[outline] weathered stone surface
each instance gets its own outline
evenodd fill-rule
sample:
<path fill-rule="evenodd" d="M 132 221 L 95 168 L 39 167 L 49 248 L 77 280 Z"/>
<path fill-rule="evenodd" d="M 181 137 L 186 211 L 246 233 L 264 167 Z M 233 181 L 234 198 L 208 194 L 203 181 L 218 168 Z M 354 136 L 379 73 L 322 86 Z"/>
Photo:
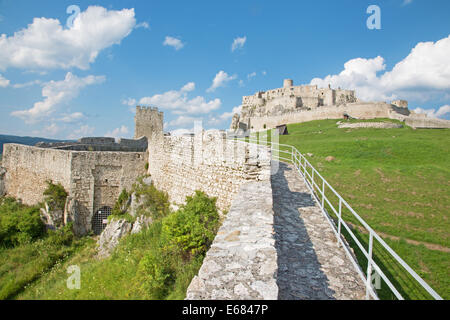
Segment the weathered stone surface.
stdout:
<path fill-rule="evenodd" d="M 144 177 L 142 181 L 144 185 L 149 186 L 151 185 L 153 181 L 151 177 L 152 176 L 147 176 L 145 177 Z"/>
<path fill-rule="evenodd" d="M 103 206 L 113 207 L 122 189 L 130 190 L 137 178 L 145 173 L 145 165 L 148 153 L 140 152 L 100 152 L 77 151 L 35 147 L 16 144 L 4 144 L 4 150 L 2 164 L 7 169 L 5 184 L 7 195 L 20 199 L 26 204 L 32 205 L 44 200 L 43 193 L 47 186 L 45 181 L 50 179 L 55 183 L 60 183 L 72 198 L 77 199 L 78 203 L 79 222 L 87 231 L 91 230 L 91 219 L 95 212 Z"/>
<path fill-rule="evenodd" d="M 119 239 L 123 237 L 129 233 L 132 228 L 132 224 L 123 219 L 113 220 L 109 221 L 106 227 L 101 234 L 99 239 L 97 243 L 98 245 L 98 256 L 102 258 L 109 256 L 112 251 L 117 245 L 119 243 Z"/>
<path fill-rule="evenodd" d="M 57 229 L 64 225 L 64 212 L 61 210 L 53 210 L 48 206 L 47 202 L 44 202 L 44 208 L 40 208 L 41 218 L 44 223 L 48 229 Z"/>
<path fill-rule="evenodd" d="M 6 169 L 2 167 L 0 167 L 0 197 L 4 195 L 6 193 L 5 186 L 5 179 Z"/>
<path fill-rule="evenodd" d="M 278 298 L 291 300 L 304 299 L 365 299 L 365 287 L 361 279 L 351 263 L 343 248 L 338 245 L 335 235 L 320 208 L 315 202 L 307 186 L 293 166 L 279 163 L 279 170 L 272 178 L 275 238 L 278 257 L 277 263 L 278 267 L 277 283 L 279 288 Z"/>
<path fill-rule="evenodd" d="M 151 140 L 149 144 L 149 170 L 155 187 L 168 192 L 170 201 L 177 204 L 183 204 L 186 197 L 192 195 L 196 190 L 200 190 L 213 197 L 217 197 L 217 207 L 223 211 L 229 209 L 231 201 L 241 185 L 250 181 L 259 181 L 266 180 L 270 174 L 270 150 L 266 147 L 228 139 L 225 132 L 217 130 L 209 130 L 186 136 L 160 136 L 158 141 Z"/>
<path fill-rule="evenodd" d="M 202 266 L 199 271 L 198 276 L 194 277 L 187 291 L 187 299 L 276 299 L 278 295 L 278 289 L 276 281 L 277 263 L 277 255 L 273 233 L 272 192 L 270 182 L 268 180 L 259 182 L 250 182 L 242 185 L 239 192 L 233 200 L 231 208 L 218 232 L 210 249 L 207 253 Z"/>
<path fill-rule="evenodd" d="M 131 232 L 132 234 L 137 233 L 139 233 L 142 229 L 146 228 L 152 223 L 152 219 L 151 217 L 147 217 L 142 215 L 142 216 L 137 217 L 135 223 L 134 221 L 133 226 Z"/>
<path fill-rule="evenodd" d="M 80 236 L 86 235 L 88 231 L 80 216 L 80 207 L 79 201 L 71 197 L 67 197 L 65 205 L 64 214 L 64 223 L 65 225 L 70 222 L 73 222 L 73 230 L 75 235 Z"/>
<path fill-rule="evenodd" d="M 402 128 L 403 126 L 404 125 L 388 122 L 361 122 L 357 123 L 342 123 L 337 126 L 340 128 L 372 128 L 383 129 Z"/>
<path fill-rule="evenodd" d="M 131 195 L 130 200 L 130 204 L 127 212 L 132 216 L 135 217 L 137 214 L 138 209 L 144 202 L 145 197 L 144 196 L 140 196 L 138 197 L 134 191 Z"/>

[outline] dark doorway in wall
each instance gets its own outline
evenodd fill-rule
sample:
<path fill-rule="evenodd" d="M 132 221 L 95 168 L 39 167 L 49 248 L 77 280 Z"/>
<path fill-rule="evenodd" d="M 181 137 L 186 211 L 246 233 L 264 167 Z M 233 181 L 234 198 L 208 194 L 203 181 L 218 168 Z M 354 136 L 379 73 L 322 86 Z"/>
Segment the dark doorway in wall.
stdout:
<path fill-rule="evenodd" d="M 108 216 L 112 214 L 112 210 L 109 206 L 104 206 L 97 210 L 92 219 L 92 229 L 94 233 L 94 234 L 99 235 L 105 228 L 107 224 L 107 220 Z"/>

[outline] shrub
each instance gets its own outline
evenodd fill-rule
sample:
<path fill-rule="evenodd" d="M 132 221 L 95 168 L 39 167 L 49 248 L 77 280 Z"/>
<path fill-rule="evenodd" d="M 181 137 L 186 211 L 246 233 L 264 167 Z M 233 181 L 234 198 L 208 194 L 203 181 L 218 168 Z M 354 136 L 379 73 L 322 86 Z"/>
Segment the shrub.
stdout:
<path fill-rule="evenodd" d="M 118 198 L 116 202 L 112 211 L 112 214 L 118 216 L 116 215 L 121 215 L 125 213 L 127 209 L 127 204 L 130 197 L 130 194 L 124 189 L 123 189 Z"/>
<path fill-rule="evenodd" d="M 162 248 L 156 248 L 156 250 L 151 250 L 143 257 L 139 263 L 138 274 L 142 284 L 140 288 L 142 290 L 154 299 L 164 299 L 170 291 L 175 281 L 175 272 L 173 260 L 173 256 Z"/>
<path fill-rule="evenodd" d="M 165 217 L 170 211 L 170 204 L 168 196 L 166 192 L 158 190 L 153 184 L 148 186 L 141 184 L 135 187 L 136 197 L 144 197 L 144 201 L 142 206 L 143 210 L 142 214 L 148 214 L 154 219 Z"/>
<path fill-rule="evenodd" d="M 40 212 L 38 207 L 29 207 L 22 204 L 11 198 L 2 198 L 0 204 L 0 245 L 7 247 L 14 246 L 32 241 L 40 237 L 44 234 L 45 230 L 44 224 L 40 218 Z"/>
<path fill-rule="evenodd" d="M 56 245 L 60 245 L 69 246 L 71 245 L 75 237 L 73 231 L 73 223 L 71 222 L 59 229 L 55 230 L 48 230 L 48 241 Z"/>
<path fill-rule="evenodd" d="M 145 170 L 147 171 L 149 167 L 149 163 L 147 161 L 145 164 Z"/>
<path fill-rule="evenodd" d="M 163 220 L 162 233 L 162 238 L 167 247 L 175 250 L 181 253 L 185 259 L 201 254 L 205 254 L 212 242 L 218 229 L 219 221 L 219 217 L 217 209 L 215 205 L 216 199 L 210 198 L 204 193 L 197 190 L 193 197 L 187 197 L 186 204 L 176 212 L 168 216 Z"/>
<path fill-rule="evenodd" d="M 43 194 L 46 202 L 51 210 L 64 210 L 66 199 L 68 195 L 64 188 L 60 183 L 56 184 L 54 184 L 51 180 L 47 180 L 46 183 L 47 183 L 47 187 Z"/>

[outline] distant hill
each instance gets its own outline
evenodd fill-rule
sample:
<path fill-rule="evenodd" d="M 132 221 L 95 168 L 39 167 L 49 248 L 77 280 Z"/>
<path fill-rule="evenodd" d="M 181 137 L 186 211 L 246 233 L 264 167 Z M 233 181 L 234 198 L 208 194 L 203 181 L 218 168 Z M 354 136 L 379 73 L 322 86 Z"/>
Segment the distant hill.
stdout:
<path fill-rule="evenodd" d="M 71 141 L 69 140 L 58 140 L 43 138 L 37 137 L 33 137 L 25 136 L 25 137 L 9 135 L 1 135 L 0 133 L 0 154 L 2 154 L 3 150 L 3 144 L 8 143 L 15 143 L 27 145 L 34 145 L 39 142 L 43 141 L 44 142 L 60 142 Z"/>

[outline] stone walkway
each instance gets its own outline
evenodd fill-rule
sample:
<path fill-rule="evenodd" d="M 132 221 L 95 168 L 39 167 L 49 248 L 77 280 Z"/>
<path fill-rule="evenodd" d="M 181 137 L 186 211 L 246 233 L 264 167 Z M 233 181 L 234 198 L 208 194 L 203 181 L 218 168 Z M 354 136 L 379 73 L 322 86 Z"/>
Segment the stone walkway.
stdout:
<path fill-rule="evenodd" d="M 303 180 L 292 165 L 277 162 L 272 165 L 280 164 L 277 173 L 271 177 L 272 186 L 274 218 L 275 242 L 278 258 L 278 265 L 277 284 L 279 288 L 278 299 L 296 300 L 301 299 L 318 300 L 331 299 L 365 299 L 365 286 L 346 254 L 343 248 L 339 247 L 334 233 L 319 207 L 314 201 L 310 192 Z"/>

